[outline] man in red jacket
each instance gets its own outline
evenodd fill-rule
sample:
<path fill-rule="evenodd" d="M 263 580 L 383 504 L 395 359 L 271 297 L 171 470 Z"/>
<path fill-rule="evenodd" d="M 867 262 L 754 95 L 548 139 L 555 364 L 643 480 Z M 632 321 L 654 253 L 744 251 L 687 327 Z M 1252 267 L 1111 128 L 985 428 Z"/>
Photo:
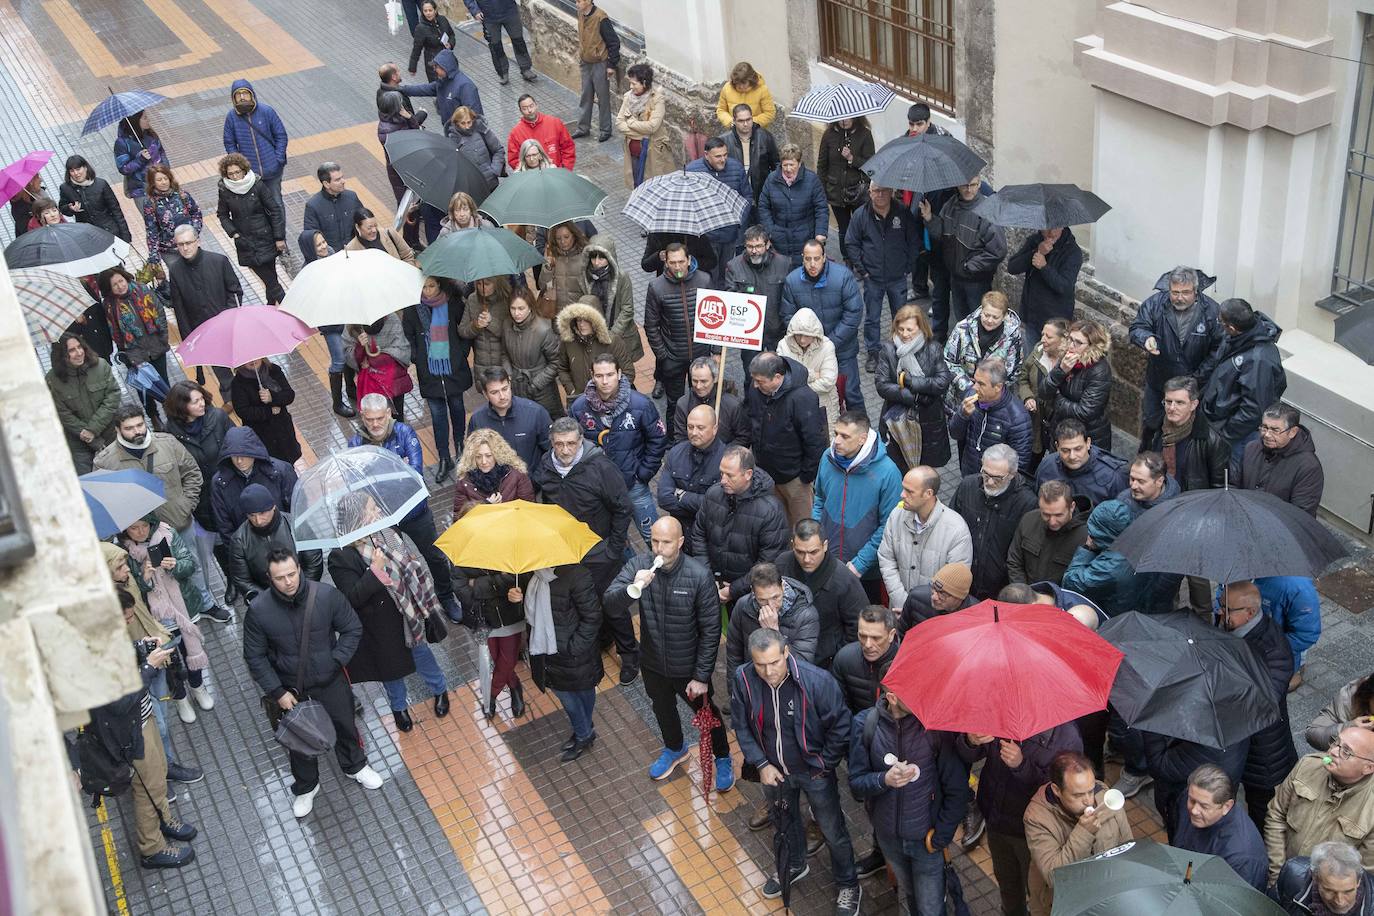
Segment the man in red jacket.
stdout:
<path fill-rule="evenodd" d="M 524 93 L 518 101 L 521 117 L 509 135 L 507 145 L 507 160 L 512 169 L 518 168 L 520 147 L 528 139 L 538 140 L 555 166 L 573 170 L 576 158 L 576 148 L 574 142 L 562 120 L 541 114 L 533 97 Z"/>

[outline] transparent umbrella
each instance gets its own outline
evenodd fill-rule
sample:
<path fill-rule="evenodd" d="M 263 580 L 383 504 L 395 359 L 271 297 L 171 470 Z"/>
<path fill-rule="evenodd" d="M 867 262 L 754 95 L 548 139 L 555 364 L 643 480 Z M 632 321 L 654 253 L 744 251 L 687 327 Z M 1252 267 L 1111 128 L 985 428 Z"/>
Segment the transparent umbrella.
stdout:
<path fill-rule="evenodd" d="M 297 550 L 338 548 L 394 525 L 428 497 L 428 492 L 422 477 L 397 455 L 380 447 L 365 445 L 348 449 L 327 457 L 301 474 L 292 495 L 293 528 Z"/>

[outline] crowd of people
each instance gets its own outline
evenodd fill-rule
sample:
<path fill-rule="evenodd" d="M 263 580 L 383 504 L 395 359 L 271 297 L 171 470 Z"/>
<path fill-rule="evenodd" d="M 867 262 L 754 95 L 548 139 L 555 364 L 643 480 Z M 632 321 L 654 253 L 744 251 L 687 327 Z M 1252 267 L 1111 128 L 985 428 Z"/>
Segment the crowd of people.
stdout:
<path fill-rule="evenodd" d="M 202 247 L 203 210 L 174 177 L 167 147 L 145 111 L 120 123 L 113 162 L 144 218 L 150 272 L 112 268 L 91 279 L 98 302 L 54 345 L 48 381 L 77 470 L 139 468 L 162 480 L 167 502 L 103 546 L 147 684 L 134 702 L 95 717 L 127 725 L 142 791 L 133 792 L 142 865 L 173 868 L 191 862 L 194 828 L 170 814 L 173 786 L 205 777 L 174 757 L 167 703 L 185 727 L 215 707 L 201 625 L 243 613 L 243 658 L 273 720 L 307 697 L 328 711 L 339 768 L 368 790 L 383 785 L 360 740 L 351 683 L 381 681 L 398 731 L 414 729 L 405 677 L 421 674 L 440 719 L 450 712 L 449 688 L 433 651 L 446 619 L 484 634 L 493 669 L 485 717 L 525 715 L 522 655 L 538 688 L 557 693 L 571 723 L 561 762 L 594 753 L 596 689 L 614 644 L 622 687 L 642 679 L 663 744 L 645 775 L 666 780 L 690 757 L 678 700 L 707 723 L 717 792 L 745 779 L 763 787 L 749 827 L 769 829 L 771 802 L 807 800 L 811 816 L 788 827 L 794 849 L 829 849 L 839 915 L 861 911 L 861 880 L 890 867 L 912 914 L 944 913 L 944 850 L 987 842 L 1006 915 L 1050 913 L 1056 869 L 1129 841 L 1131 821 L 1103 803 L 1107 760 L 1123 763 L 1115 788 L 1128 798 L 1153 781 L 1155 805 L 1174 845 L 1223 856 L 1244 879 L 1296 912 L 1347 914 L 1374 905 L 1365 868 L 1374 865 L 1374 680 L 1354 680 L 1307 730 L 1314 753 L 1298 758 L 1287 718 L 1222 751 L 1131 729 L 1110 709 L 1021 740 L 928 730 L 882 680 L 910 628 L 985 600 L 1057 606 L 1087 627 L 1126 612 L 1189 609 L 1244 639 L 1264 665 L 1281 710 L 1321 629 L 1313 582 L 1288 576 L 1227 583 L 1136 571 L 1112 545 L 1143 513 L 1183 492 L 1225 486 L 1266 491 L 1315 515 L 1323 489 L 1322 467 L 1298 410 L 1286 404 L 1274 322 L 1241 299 L 1212 300 L 1209 276 L 1185 266 L 1164 273 L 1128 328 L 1147 365 L 1136 455 L 1113 432 L 1112 334 L 1102 323 L 1075 313 L 1074 288 L 1083 256 L 1068 226 L 1031 232 L 1017 250 L 974 206 L 992 190 L 981 177 L 925 195 L 872 185 L 861 169 L 876 141 L 862 117 L 827 126 L 812 170 L 797 143 L 775 138 L 778 110 L 760 73 L 740 62 L 719 94 L 721 133 L 684 166 L 734 187 L 750 204 L 741 222 L 698 238 L 648 233 L 639 267 L 652 276 L 641 308 L 615 242 L 585 221 L 515 229 L 547 255 L 539 269 L 467 283 L 426 276 L 418 303 L 367 325 L 324 325 L 332 411 L 357 425 L 348 443 L 389 449 L 437 485 L 453 480 L 452 509 L 421 502 L 398 524 L 326 553 L 296 549 L 290 504 L 303 450 L 291 414 L 293 381 L 271 360 L 216 370 L 219 404 L 200 374 L 126 404 L 109 361 L 168 375 L 168 308 L 182 336 L 243 298 L 243 281 L 228 258 Z M 636 62 L 618 111 L 611 112 L 608 84 L 623 63 L 613 22 L 589 0 L 578 0 L 583 105 L 573 132 L 525 93 L 504 148 L 487 123 L 476 85 L 460 71 L 451 26 L 433 2 L 402 0 L 414 38 L 407 68 L 429 82 L 406 84 L 394 62 L 379 67 L 378 141 L 425 122 L 413 100 L 432 97 L 443 131 L 494 185 L 512 171 L 574 167 L 596 105 L 600 141 L 621 132 L 628 187 L 683 165 L 650 66 Z M 280 188 L 289 139 L 281 118 L 241 79 L 231 86 L 215 213 L 237 256 L 276 305 L 293 257 Z M 435 545 L 441 521 L 477 506 L 524 499 L 559 505 L 600 539 L 582 561 L 527 577 L 454 566 Z M 440 236 L 490 227 L 471 196 L 455 194 L 446 213 L 422 204 L 394 231 L 361 204 L 337 162 L 322 162 L 295 246 L 305 264 L 345 249 L 377 249 L 409 264 Z M 691 339 L 696 292 L 707 287 L 767 295 L 762 351 L 740 351 L 746 389 L 718 392 L 725 360 Z M 115 193 L 84 157 L 70 157 L 58 202 L 30 200 L 23 229 L 70 217 L 131 238 Z M 525 81 L 536 80 L 513 2 L 464 0 L 486 35 L 499 82 L 509 82 L 503 28 Z M 292 813 L 306 818 L 320 789 L 317 757 L 291 751 Z M 840 801 L 840 771 L 867 811 L 876 845 L 857 855 Z M 429 409 L 438 464 L 428 469 L 404 397 L 416 387 Z M 768 898 L 809 873 L 805 856 L 762 888 Z M 924 104 L 910 107 L 908 136 L 939 131 Z M 635 388 L 634 363 L 653 354 L 655 391 Z M 992 285 L 999 270 L 1023 277 L 1017 301 Z M 369 506 L 347 505 L 347 530 L 367 529 Z M 487 403 L 467 417 L 463 397 L 473 388 Z M 955 461 L 960 482 L 942 488 L 940 470 Z M 398 204 L 406 189 L 387 164 Z"/>

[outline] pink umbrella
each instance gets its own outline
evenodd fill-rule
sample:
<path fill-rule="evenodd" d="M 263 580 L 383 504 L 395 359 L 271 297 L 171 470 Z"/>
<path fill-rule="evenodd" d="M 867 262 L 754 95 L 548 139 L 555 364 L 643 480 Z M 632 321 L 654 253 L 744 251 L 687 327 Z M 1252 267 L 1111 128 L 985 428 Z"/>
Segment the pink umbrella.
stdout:
<path fill-rule="evenodd" d="M 258 358 L 277 356 L 289 353 L 316 332 L 294 316 L 271 306 L 250 306 L 227 309 L 200 325 L 175 348 L 182 365 L 236 368 Z"/>
<path fill-rule="evenodd" d="M 41 171 L 55 153 L 44 150 L 30 153 L 0 170 L 0 204 L 4 204 L 23 192 L 28 183 Z"/>

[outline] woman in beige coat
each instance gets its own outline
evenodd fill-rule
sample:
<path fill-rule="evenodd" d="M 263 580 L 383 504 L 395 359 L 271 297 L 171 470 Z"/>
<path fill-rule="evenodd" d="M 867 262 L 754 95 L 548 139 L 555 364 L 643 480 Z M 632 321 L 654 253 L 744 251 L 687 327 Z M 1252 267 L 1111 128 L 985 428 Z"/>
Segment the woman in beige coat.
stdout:
<path fill-rule="evenodd" d="M 415 253 L 400 234 L 389 227 L 381 227 L 372 211 L 366 208 L 361 208 L 355 213 L 353 238 L 346 246 L 346 250 L 361 250 L 370 248 L 382 250 L 393 257 L 415 267 L 419 266 Z"/>
<path fill-rule="evenodd" d="M 793 315 L 786 334 L 776 347 L 778 355 L 794 359 L 807 369 L 809 387 L 816 392 L 827 419 L 827 437 L 833 436 L 834 424 L 839 412 L 839 400 L 836 386 L 838 374 L 837 359 L 833 342 L 826 337 L 820 321 L 812 309 L 803 307 Z"/>
<path fill-rule="evenodd" d="M 654 72 L 647 63 L 637 63 L 627 70 L 629 90 L 625 93 L 621 107 L 615 119 L 616 127 L 624 138 L 625 146 L 623 159 L 626 186 L 632 189 L 639 186 L 645 180 L 676 170 L 679 166 L 668 127 L 665 122 L 666 106 L 661 90 L 653 87 Z"/>

